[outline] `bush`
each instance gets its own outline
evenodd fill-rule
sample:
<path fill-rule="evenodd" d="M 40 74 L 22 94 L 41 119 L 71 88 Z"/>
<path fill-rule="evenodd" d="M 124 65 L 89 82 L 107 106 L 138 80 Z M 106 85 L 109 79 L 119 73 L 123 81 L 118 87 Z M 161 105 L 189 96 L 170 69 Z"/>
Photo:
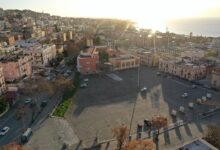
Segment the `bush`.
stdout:
<path fill-rule="evenodd" d="M 54 116 L 63 117 L 64 117 L 65 113 L 66 112 L 68 108 L 71 103 L 71 98 L 73 97 L 77 90 L 80 84 L 80 73 L 76 73 L 75 75 L 74 82 L 73 84 L 75 85 L 71 88 L 66 90 L 64 93 L 62 102 L 59 104 L 53 113 Z"/>
<path fill-rule="evenodd" d="M 0 114 L 4 112 L 5 111 L 7 107 L 7 103 L 4 101 L 2 100 L 4 99 L 0 99 Z"/>

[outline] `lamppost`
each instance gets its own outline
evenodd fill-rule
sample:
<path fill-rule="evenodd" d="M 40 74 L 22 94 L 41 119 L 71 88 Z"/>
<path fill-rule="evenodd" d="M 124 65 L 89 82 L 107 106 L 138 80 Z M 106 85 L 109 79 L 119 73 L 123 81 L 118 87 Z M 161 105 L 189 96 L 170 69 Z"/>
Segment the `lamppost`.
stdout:
<path fill-rule="evenodd" d="M 132 114 L 130 122 L 129 131 L 128 135 L 130 136 L 131 132 L 131 129 L 134 115 L 136 106 L 137 99 L 135 99 L 132 111 Z M 137 72 L 138 70 L 137 75 L 137 90 L 139 93 L 140 85 L 140 60 L 139 63 L 138 68 Z M 142 37 L 142 35 L 138 36 L 141 37 Z"/>

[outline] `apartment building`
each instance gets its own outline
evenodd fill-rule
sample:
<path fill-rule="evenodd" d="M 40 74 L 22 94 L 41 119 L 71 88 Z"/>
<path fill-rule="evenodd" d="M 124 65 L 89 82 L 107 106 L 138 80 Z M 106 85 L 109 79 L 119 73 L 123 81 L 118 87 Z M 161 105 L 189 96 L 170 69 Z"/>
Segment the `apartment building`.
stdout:
<path fill-rule="evenodd" d="M 25 53 L 29 54 L 32 58 L 32 62 L 33 66 L 38 67 L 43 67 L 47 65 L 48 65 L 49 61 L 50 61 L 54 58 L 56 57 L 56 47 L 53 43 L 53 45 L 45 45 L 41 46 L 29 47 L 26 51 L 25 49 Z"/>
<path fill-rule="evenodd" d="M 140 65 L 140 58 L 136 56 L 128 54 L 122 54 L 124 55 L 120 55 L 114 58 L 110 58 L 109 61 L 111 64 L 113 68 L 113 70 L 121 70 L 133 68 L 141 66 Z"/>
<path fill-rule="evenodd" d="M 19 53 L 21 54 L 15 54 L 3 57 L 0 61 L 0 65 L 3 69 L 3 73 L 6 81 L 11 81 L 18 80 L 27 76 L 30 77 L 32 73 L 32 68 L 31 57 L 25 54 Z"/>
<path fill-rule="evenodd" d="M 77 69 L 80 73 L 84 75 L 89 74 L 93 74 L 97 72 L 96 67 L 98 66 L 96 66 L 99 61 L 99 58 L 98 53 L 81 53 L 77 58 Z"/>
<path fill-rule="evenodd" d="M 4 68 L 0 67 L 0 95 L 6 91 L 6 87 L 5 80 L 4 76 L 3 69 Z"/>
<path fill-rule="evenodd" d="M 5 33 L 1 34 L 0 35 L 0 42 L 7 42 L 8 45 L 14 45 L 15 44 L 15 40 L 14 36 L 9 35 Z"/>
<path fill-rule="evenodd" d="M 163 72 L 171 74 L 179 77 L 182 78 L 192 81 L 193 80 L 198 80 L 206 77 L 206 66 L 204 65 L 196 65 L 192 63 L 188 62 L 185 62 L 180 59 L 176 58 L 173 58 L 167 57 L 165 58 L 160 58 L 159 61 L 159 70 Z"/>

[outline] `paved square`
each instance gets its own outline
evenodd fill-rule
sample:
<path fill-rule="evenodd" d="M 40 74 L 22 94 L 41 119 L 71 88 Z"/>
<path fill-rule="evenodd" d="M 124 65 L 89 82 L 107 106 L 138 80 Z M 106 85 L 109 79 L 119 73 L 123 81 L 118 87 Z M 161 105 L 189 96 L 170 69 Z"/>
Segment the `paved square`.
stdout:
<path fill-rule="evenodd" d="M 175 120 L 186 120 L 186 119 L 195 121 L 194 123 L 175 129 L 174 130 L 164 134 L 160 143 L 169 149 L 169 145 L 174 145 L 185 140 L 193 138 L 194 136 L 200 136 L 203 132 L 204 124 L 209 121 L 199 121 L 199 113 L 207 111 L 216 106 L 208 105 L 195 105 L 195 108 L 191 110 L 187 107 L 189 102 L 195 102 L 196 99 L 206 94 L 207 90 L 199 87 L 193 90 L 190 83 L 173 77 L 164 77 L 156 75 L 157 70 L 144 67 L 141 67 L 140 72 L 140 88 L 144 86 L 148 88 L 147 92 L 141 92 L 137 88 L 138 69 L 136 69 L 114 72 L 115 75 L 123 80 L 117 81 L 106 75 L 98 75 L 89 77 L 88 87 L 84 89 L 79 90 L 76 95 L 76 99 L 73 104 L 73 107 L 71 111 L 71 122 L 75 131 L 79 138 L 85 143 L 91 143 L 97 135 L 99 141 L 110 139 L 112 138 L 112 134 L 111 129 L 119 126 L 123 124 L 129 127 L 133 107 L 136 99 L 137 101 L 132 127 L 132 133 L 136 133 L 136 127 L 137 123 L 143 123 L 143 120 L 147 118 L 150 119 L 154 116 L 161 115 L 167 116 L 170 124 L 177 121 Z M 180 106 L 184 106 L 186 110 L 186 114 L 184 116 L 177 112 L 177 118 L 173 119 L 170 115 L 171 110 L 174 109 L 178 110 Z M 220 94 L 216 92 L 209 91 L 213 96 L 212 103 L 219 98 Z M 189 93 L 189 97 L 185 99 L 181 98 L 181 95 L 185 92 Z M 214 119 L 212 120 L 219 121 L 219 120 Z M 220 117 L 216 115 L 218 119 Z"/>

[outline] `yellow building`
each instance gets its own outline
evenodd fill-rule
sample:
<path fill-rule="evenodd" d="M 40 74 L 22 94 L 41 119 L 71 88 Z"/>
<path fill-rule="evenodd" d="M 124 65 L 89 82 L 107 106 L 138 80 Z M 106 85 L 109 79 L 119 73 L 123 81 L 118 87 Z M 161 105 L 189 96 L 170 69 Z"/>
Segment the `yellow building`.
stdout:
<path fill-rule="evenodd" d="M 202 78 L 206 77 L 206 66 L 204 65 L 197 65 L 187 62 L 189 63 L 181 61 L 181 59 L 168 57 L 164 57 L 166 58 L 160 58 L 159 63 L 159 70 L 163 72 L 171 74 L 191 81 L 194 80 L 202 79 Z"/>
<path fill-rule="evenodd" d="M 135 68 L 140 66 L 140 58 L 136 56 L 128 54 L 124 55 L 126 54 L 122 55 L 120 55 L 117 57 L 108 59 L 110 60 L 108 61 L 112 64 L 113 70 L 122 70 L 126 69 Z"/>

